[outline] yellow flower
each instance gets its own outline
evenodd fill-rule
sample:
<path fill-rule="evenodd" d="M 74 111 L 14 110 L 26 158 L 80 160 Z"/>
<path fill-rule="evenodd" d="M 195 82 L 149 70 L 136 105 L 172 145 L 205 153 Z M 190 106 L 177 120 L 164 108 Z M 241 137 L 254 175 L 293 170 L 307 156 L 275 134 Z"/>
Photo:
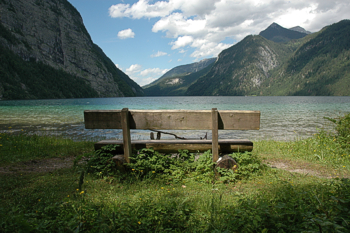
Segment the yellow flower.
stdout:
<path fill-rule="evenodd" d="M 139 222 L 138 220 L 138 224 L 141 224 L 140 220 Z"/>
<path fill-rule="evenodd" d="M 66 196 L 69 198 L 69 195 Z"/>
<path fill-rule="evenodd" d="M 143 170 L 140 171 L 143 172 Z"/>
<path fill-rule="evenodd" d="M 132 169 L 133 172 L 135 169 Z"/>
<path fill-rule="evenodd" d="M 152 173 L 155 173 L 155 171 L 152 171 Z"/>
<path fill-rule="evenodd" d="M 164 189 L 162 186 L 161 189 Z"/>
<path fill-rule="evenodd" d="M 39 202 L 42 200 L 38 199 Z"/>
<path fill-rule="evenodd" d="M 80 194 L 83 194 L 84 192 L 85 191 L 81 191 Z"/>
<path fill-rule="evenodd" d="M 79 191 L 79 189 L 76 189 L 76 191 Z"/>

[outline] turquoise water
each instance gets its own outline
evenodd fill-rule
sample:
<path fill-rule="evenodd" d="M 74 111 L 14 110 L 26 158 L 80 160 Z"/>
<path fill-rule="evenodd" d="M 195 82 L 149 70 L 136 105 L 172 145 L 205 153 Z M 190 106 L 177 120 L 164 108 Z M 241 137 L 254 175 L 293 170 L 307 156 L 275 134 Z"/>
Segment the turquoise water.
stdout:
<path fill-rule="evenodd" d="M 83 111 L 97 109 L 120 109 L 124 108 L 135 109 L 189 109 L 208 110 L 212 108 L 218 108 L 218 110 L 261 110 L 261 129 L 257 131 L 220 131 L 219 138 L 248 138 L 254 140 L 266 139 L 291 140 L 298 138 L 308 137 L 317 132 L 319 128 L 325 127 L 329 129 L 331 125 L 322 117 L 335 117 L 350 112 L 350 97 L 133 97 L 131 98 L 98 98 L 76 99 L 40 100 L 0 101 L 0 132 L 17 132 L 24 131 L 29 133 L 61 135 L 78 139 L 93 139 L 97 137 L 114 138 L 121 138 L 121 130 L 84 130 Z M 179 136 L 192 137 L 203 137 L 207 131 L 176 131 Z M 132 138 L 141 139 L 149 137 L 149 131 L 132 132 Z"/>

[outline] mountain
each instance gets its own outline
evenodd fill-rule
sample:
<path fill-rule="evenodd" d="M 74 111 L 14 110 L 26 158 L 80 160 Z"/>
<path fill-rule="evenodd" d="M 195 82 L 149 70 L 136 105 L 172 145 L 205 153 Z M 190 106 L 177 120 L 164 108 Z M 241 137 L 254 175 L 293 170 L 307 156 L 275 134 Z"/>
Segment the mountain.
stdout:
<path fill-rule="evenodd" d="M 209 72 L 204 76 L 197 80 L 197 82 L 189 87 L 185 95 L 244 95 L 249 92 L 259 89 L 260 85 L 270 76 L 269 71 L 270 71 L 282 64 L 286 57 L 294 51 L 282 45 L 266 39 L 260 36 L 252 36 L 247 36 L 247 37 L 235 45 L 225 50 L 220 53 L 217 60 Z"/>
<path fill-rule="evenodd" d="M 291 40 L 287 43 L 277 43 L 260 36 L 248 36 L 238 43 L 220 53 L 216 62 L 206 74 L 200 78 L 187 89 L 185 95 L 350 95 L 350 39 L 350 20 L 344 20 L 326 27 L 319 32 L 311 34 L 299 39 L 295 39 Z"/>
<path fill-rule="evenodd" d="M 184 95 L 188 87 L 194 82 L 201 76 L 205 74 L 213 64 L 217 58 L 212 58 L 210 59 L 204 59 L 198 62 L 193 63 L 185 65 L 178 66 L 170 70 L 158 79 L 150 84 L 143 87 L 146 96 L 171 96 Z"/>
<path fill-rule="evenodd" d="M 138 96 L 143 95 L 143 89 L 117 68 L 114 64 L 92 40 L 84 25 L 79 12 L 66 0 L 0 0 L 0 99 L 21 99 L 54 98 L 101 97 L 128 96 Z"/>
<path fill-rule="evenodd" d="M 350 31 L 350 20 L 344 20 L 326 27 L 306 41 L 295 51 L 287 62 L 276 71 L 274 76 L 262 85 L 261 95 L 337 95 L 346 96 L 350 95 Z"/>
<path fill-rule="evenodd" d="M 304 37 L 309 34 L 305 32 L 300 32 L 301 27 L 297 27 L 293 30 L 282 27 L 276 23 L 272 23 L 268 28 L 259 33 L 259 35 L 269 40 L 280 43 L 281 42 L 287 42 L 294 39 L 299 39 Z"/>

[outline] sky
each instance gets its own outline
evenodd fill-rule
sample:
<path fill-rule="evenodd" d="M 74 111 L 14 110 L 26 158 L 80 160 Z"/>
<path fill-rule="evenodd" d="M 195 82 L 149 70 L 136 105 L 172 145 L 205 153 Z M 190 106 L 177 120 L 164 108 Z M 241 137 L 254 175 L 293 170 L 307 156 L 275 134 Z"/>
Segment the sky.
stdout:
<path fill-rule="evenodd" d="M 223 50 L 237 43 L 247 36 L 258 34 L 274 22 L 285 28 L 300 26 L 308 31 L 316 32 L 328 25 L 350 18 L 350 0 L 344 0 L 211 0 L 164 0 L 160 1 L 152 0 L 68 0 L 81 14 L 84 24 L 92 39 L 116 65 L 120 69 L 141 86 L 148 84 L 157 79 L 174 67 L 200 61 L 200 60 L 215 57 Z"/>

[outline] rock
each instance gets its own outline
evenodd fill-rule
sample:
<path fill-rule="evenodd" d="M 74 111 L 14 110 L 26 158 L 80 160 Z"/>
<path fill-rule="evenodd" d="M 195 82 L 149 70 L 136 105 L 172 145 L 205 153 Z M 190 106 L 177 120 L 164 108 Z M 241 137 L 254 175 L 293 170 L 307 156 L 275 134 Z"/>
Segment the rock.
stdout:
<path fill-rule="evenodd" d="M 219 160 L 217 162 L 216 167 L 218 167 L 228 169 L 236 170 L 238 169 L 238 165 L 235 160 L 231 157 L 227 155 L 222 156 L 224 157 L 219 158 Z"/>

